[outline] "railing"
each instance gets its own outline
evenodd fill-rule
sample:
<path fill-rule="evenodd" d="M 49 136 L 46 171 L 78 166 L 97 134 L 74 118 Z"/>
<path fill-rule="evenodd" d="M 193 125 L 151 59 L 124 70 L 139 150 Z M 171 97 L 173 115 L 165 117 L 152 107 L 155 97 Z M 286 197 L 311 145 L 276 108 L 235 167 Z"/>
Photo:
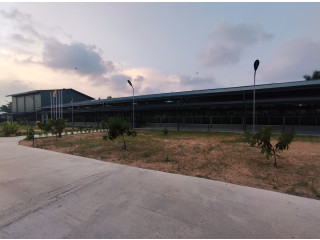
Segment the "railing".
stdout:
<path fill-rule="evenodd" d="M 247 116 L 248 117 L 236 116 L 178 116 L 180 117 L 174 116 L 146 116 L 141 119 L 143 123 L 167 123 L 202 124 L 233 124 L 252 125 L 253 121 L 251 120 L 254 118 Z M 309 126 L 320 126 L 320 116 L 257 116 L 255 119 L 255 123 L 258 125 L 286 125 Z"/>

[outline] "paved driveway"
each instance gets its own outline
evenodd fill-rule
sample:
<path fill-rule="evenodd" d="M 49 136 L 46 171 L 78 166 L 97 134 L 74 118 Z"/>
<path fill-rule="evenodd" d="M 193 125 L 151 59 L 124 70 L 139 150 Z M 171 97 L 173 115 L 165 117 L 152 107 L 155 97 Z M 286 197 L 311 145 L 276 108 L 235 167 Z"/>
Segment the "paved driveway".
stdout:
<path fill-rule="evenodd" d="M 320 238 L 320 201 L 209 180 L 142 169 L 104 162 L 91 159 L 20 146 L 17 143 L 20 138 L 0 138 L 0 238 Z"/>

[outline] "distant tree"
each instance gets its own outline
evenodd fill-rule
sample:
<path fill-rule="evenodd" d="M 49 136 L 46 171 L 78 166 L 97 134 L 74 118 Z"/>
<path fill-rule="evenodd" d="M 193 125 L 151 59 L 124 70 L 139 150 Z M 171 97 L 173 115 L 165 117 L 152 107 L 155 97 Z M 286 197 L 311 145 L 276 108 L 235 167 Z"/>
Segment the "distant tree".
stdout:
<path fill-rule="evenodd" d="M 113 97 L 111 96 L 107 96 L 107 99 L 111 99 Z"/>
<path fill-rule="evenodd" d="M 7 113 L 11 113 L 11 110 L 12 102 L 10 102 L 6 105 L 2 105 L 0 108 L 0 111 L 7 112 Z"/>
<path fill-rule="evenodd" d="M 294 137 L 294 133 L 292 131 L 284 130 L 279 135 L 277 143 L 274 145 L 271 144 L 271 128 L 267 126 L 261 128 L 257 133 L 253 134 L 249 132 L 245 132 L 245 136 L 246 140 L 250 145 L 251 147 L 256 146 L 260 148 L 262 154 L 265 153 L 268 160 L 272 155 L 274 159 L 274 166 L 277 167 L 277 157 L 279 157 L 278 153 L 279 151 L 288 150 L 289 146 L 292 141 Z"/>
<path fill-rule="evenodd" d="M 302 76 L 306 79 L 304 80 L 310 81 L 308 80 L 313 80 L 320 79 L 320 71 L 317 71 L 317 70 L 313 72 L 312 76 L 308 75 L 307 75 Z"/>

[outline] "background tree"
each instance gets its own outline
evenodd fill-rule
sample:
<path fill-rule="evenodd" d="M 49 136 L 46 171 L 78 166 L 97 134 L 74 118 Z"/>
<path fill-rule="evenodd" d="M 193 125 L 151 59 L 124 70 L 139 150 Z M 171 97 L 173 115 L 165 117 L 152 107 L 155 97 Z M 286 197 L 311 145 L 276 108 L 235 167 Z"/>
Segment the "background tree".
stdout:
<path fill-rule="evenodd" d="M 0 106 L 0 111 L 7 112 L 7 113 L 11 113 L 12 111 L 11 110 L 12 102 L 8 102 L 10 103 L 7 103 L 7 105 L 4 105 Z"/>
<path fill-rule="evenodd" d="M 271 145 L 271 127 L 266 126 L 262 128 L 255 134 L 253 134 L 249 132 L 245 132 L 245 136 L 246 140 L 250 145 L 251 147 L 256 146 L 260 148 L 262 154 L 266 154 L 267 159 L 269 159 L 271 155 L 272 156 L 274 157 L 274 166 L 277 167 L 277 157 L 279 157 L 278 153 L 279 151 L 288 150 L 289 146 L 292 141 L 294 137 L 294 132 L 286 130 L 283 130 L 280 134 L 275 145 Z"/>
<path fill-rule="evenodd" d="M 103 135 L 103 140 L 105 140 L 109 139 L 113 141 L 114 140 L 118 137 L 121 136 L 123 141 L 123 149 L 127 150 L 126 146 L 126 142 L 125 139 L 124 134 L 135 137 L 137 134 L 134 130 L 130 130 L 130 124 L 126 121 L 120 118 L 116 117 L 113 117 L 108 119 L 107 124 L 108 134 L 104 136 Z"/>
<path fill-rule="evenodd" d="M 317 70 L 313 72 L 312 76 L 308 75 L 307 75 L 302 76 L 306 79 L 304 80 L 310 81 L 308 80 L 313 80 L 320 79 L 320 71 L 317 71 Z"/>

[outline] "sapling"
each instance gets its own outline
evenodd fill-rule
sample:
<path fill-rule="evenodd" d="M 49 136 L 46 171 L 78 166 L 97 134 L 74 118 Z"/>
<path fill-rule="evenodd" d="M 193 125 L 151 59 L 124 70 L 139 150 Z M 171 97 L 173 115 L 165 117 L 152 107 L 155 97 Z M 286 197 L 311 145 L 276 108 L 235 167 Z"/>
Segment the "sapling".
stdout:
<path fill-rule="evenodd" d="M 128 122 L 117 117 L 113 117 L 108 119 L 107 124 L 108 134 L 103 136 L 103 140 L 105 140 L 109 139 L 113 141 L 114 140 L 119 136 L 121 136 L 123 141 L 123 147 L 126 151 L 126 142 L 124 136 L 125 132 L 128 136 L 133 136 L 133 137 L 137 136 L 137 135 L 136 131 L 132 130 L 130 130 L 130 126 Z"/>
<path fill-rule="evenodd" d="M 274 159 L 274 166 L 277 167 L 277 158 L 279 157 L 278 153 L 279 151 L 288 150 L 289 146 L 293 139 L 295 134 L 291 131 L 285 130 L 282 131 L 279 136 L 275 145 L 272 145 L 271 140 L 271 127 L 266 126 L 262 128 L 257 132 L 258 133 L 253 134 L 249 132 L 245 132 L 245 136 L 246 140 L 250 145 L 251 147 L 256 146 L 260 148 L 262 154 L 266 154 L 267 159 L 269 159 L 272 155 Z"/>

